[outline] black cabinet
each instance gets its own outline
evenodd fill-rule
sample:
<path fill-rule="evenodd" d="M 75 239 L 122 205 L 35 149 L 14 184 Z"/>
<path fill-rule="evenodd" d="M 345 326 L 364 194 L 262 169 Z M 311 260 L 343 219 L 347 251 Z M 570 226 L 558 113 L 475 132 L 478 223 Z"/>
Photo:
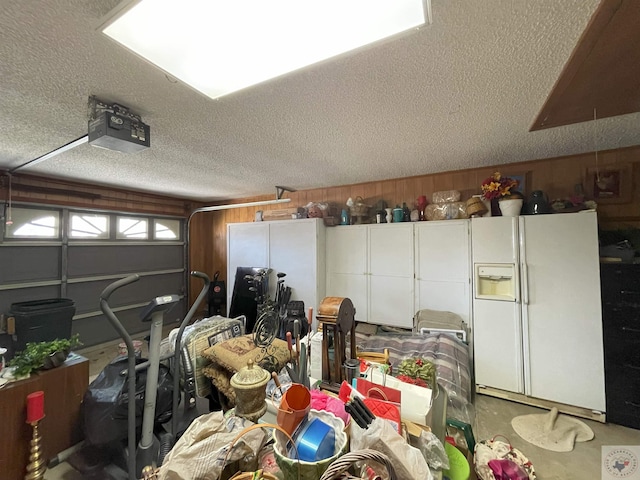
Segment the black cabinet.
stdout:
<path fill-rule="evenodd" d="M 606 400 L 606 415 L 609 422 L 640 429 L 640 264 L 601 264 L 601 286 L 602 298 L 605 368 Z"/>

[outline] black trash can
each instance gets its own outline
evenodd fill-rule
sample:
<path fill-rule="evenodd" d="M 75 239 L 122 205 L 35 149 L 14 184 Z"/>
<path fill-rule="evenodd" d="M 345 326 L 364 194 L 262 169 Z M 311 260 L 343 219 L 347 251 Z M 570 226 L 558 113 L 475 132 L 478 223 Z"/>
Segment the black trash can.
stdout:
<path fill-rule="evenodd" d="M 54 298 L 15 303 L 10 306 L 10 315 L 15 318 L 15 340 L 14 347 L 16 352 L 24 350 L 27 343 L 50 341 L 57 339 L 67 339 L 71 337 L 72 319 L 75 313 L 75 305 L 73 300 L 62 298 Z"/>

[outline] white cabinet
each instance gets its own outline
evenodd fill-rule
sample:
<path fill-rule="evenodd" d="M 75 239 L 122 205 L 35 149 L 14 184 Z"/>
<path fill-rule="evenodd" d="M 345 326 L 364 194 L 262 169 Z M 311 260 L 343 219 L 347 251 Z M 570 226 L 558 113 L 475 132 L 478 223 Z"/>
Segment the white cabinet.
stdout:
<path fill-rule="evenodd" d="M 237 267 L 268 267 L 269 263 L 269 227 L 267 223 L 249 223 L 227 224 L 227 282 L 229 286 L 227 289 L 227 306 L 231 306 L 231 300 Z"/>
<path fill-rule="evenodd" d="M 351 300 L 356 311 L 355 318 L 359 321 L 367 321 L 369 308 L 368 295 L 368 227 L 363 225 L 355 226 L 338 226 L 327 229 L 326 242 L 326 249 L 327 281 L 326 292 L 327 296 L 345 297 Z"/>
<path fill-rule="evenodd" d="M 227 224 L 227 253 L 228 305 L 230 305 L 236 268 L 240 266 L 251 267 L 268 267 L 277 272 L 286 272 L 285 285 L 292 288 L 291 300 L 303 300 L 306 308 L 313 307 L 315 312 L 325 295 L 325 266 L 324 262 L 325 246 L 325 228 L 321 219 L 303 219 L 280 221 Z M 275 293 L 275 272 L 270 286 L 272 298 Z"/>
<path fill-rule="evenodd" d="M 439 221 L 420 222 L 415 224 L 415 268 L 416 284 L 415 311 L 426 309 L 448 311 L 458 314 L 469 326 L 471 318 L 471 290 L 470 232 L 468 220 L 449 220 Z"/>
<path fill-rule="evenodd" d="M 356 320 L 365 322 L 410 328 L 413 326 L 414 292 L 413 225 L 409 223 L 387 224 L 344 226 L 327 229 L 327 296 L 347 297 L 351 299 L 356 310 Z"/>

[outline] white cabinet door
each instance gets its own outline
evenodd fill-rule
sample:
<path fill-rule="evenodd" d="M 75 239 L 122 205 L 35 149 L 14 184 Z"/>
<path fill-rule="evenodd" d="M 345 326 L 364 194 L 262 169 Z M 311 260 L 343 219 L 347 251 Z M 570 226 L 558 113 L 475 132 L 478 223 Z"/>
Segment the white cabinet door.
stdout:
<path fill-rule="evenodd" d="M 267 223 L 258 222 L 252 223 L 227 224 L 227 308 L 230 308 L 237 267 L 269 267 L 269 226 Z"/>
<path fill-rule="evenodd" d="M 447 221 L 438 221 L 422 222 L 415 224 L 415 263 L 416 285 L 416 301 L 415 310 L 428 309 L 443 311 L 449 311 L 460 315 L 465 322 L 470 326 L 471 308 L 471 276 L 469 220 L 449 220 Z"/>
<path fill-rule="evenodd" d="M 324 295 L 324 264 L 319 264 L 320 260 L 318 253 L 319 244 L 324 252 L 324 245 L 323 240 L 324 228 L 322 220 L 314 219 L 305 220 L 274 222 L 269 224 L 269 266 L 276 272 L 286 273 L 284 285 L 292 287 L 292 294 L 291 299 L 304 301 L 306 309 L 313 307 L 316 313 L 318 305 Z M 276 281 L 274 276 L 270 287 L 272 298 L 275 298 Z M 319 271 L 323 272 L 319 278 Z"/>
<path fill-rule="evenodd" d="M 396 225 L 389 225 L 385 224 L 368 226 L 369 240 L 369 253 L 368 257 L 369 263 L 369 314 L 368 322 L 387 325 L 409 328 L 413 327 L 414 305 L 414 248 L 413 227 L 412 223 L 401 223 Z"/>
<path fill-rule="evenodd" d="M 367 226 L 337 226 L 326 230 L 326 263 L 327 267 L 326 278 L 327 282 L 326 295 L 349 298 L 352 302 L 356 311 L 355 319 L 364 322 L 368 321 L 368 311 L 367 240 Z"/>
<path fill-rule="evenodd" d="M 338 226 L 328 229 L 326 237 L 327 247 L 326 245 L 327 252 L 326 259 L 328 271 L 335 273 L 365 275 L 368 271 L 367 262 L 367 227 L 363 225 L 359 226 Z"/>
<path fill-rule="evenodd" d="M 473 335 L 475 375 L 476 384 L 517 393 L 524 393 L 523 376 L 523 365 L 522 332 L 520 320 L 520 304 L 515 302 L 476 299 L 474 303 L 473 320 Z"/>

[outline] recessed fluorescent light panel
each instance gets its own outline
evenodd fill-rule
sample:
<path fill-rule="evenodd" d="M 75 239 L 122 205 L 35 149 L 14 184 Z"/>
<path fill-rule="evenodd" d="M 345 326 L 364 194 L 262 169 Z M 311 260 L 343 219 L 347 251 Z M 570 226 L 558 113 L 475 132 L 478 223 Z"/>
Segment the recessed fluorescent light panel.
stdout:
<path fill-rule="evenodd" d="M 141 0 L 132 5 L 103 29 L 105 34 L 175 77 L 213 99 L 352 50 L 430 22 L 430 0 L 145 0 Z"/>

